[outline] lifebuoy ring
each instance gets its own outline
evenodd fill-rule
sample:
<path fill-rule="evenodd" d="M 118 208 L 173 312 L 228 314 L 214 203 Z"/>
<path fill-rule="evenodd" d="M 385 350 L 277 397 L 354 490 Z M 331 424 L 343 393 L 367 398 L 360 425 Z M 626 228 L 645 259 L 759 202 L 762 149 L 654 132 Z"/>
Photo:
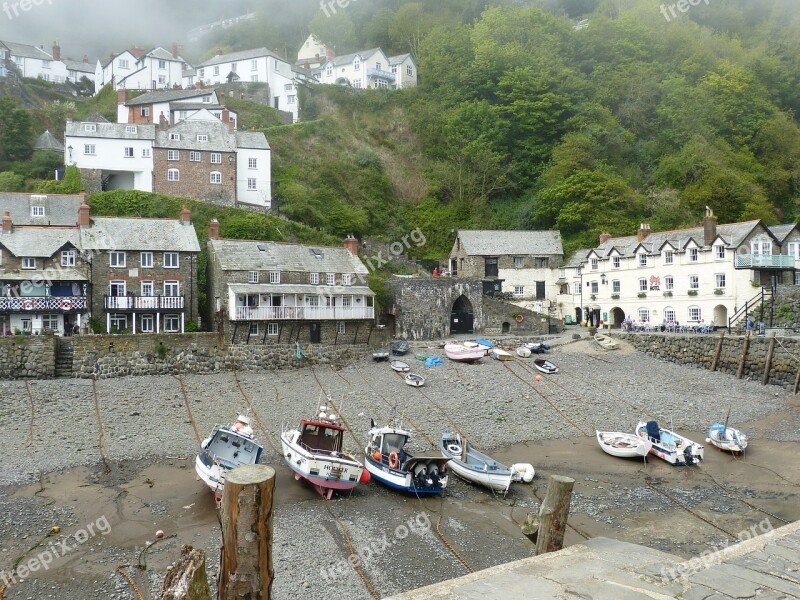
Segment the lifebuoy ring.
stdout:
<path fill-rule="evenodd" d="M 517 323 L 522 323 L 524 320 L 524 315 L 520 314 L 516 316 L 515 319 Z"/>
<path fill-rule="evenodd" d="M 460 456 L 462 452 L 462 449 L 460 445 L 456 444 L 448 444 L 447 449 L 451 454 L 455 455 Z"/>
<path fill-rule="evenodd" d="M 61 300 L 61 307 L 62 309 L 67 310 L 71 309 L 72 305 L 71 299 L 65 298 Z"/>
<path fill-rule="evenodd" d="M 29 300 L 27 300 L 23 302 L 22 306 L 24 310 L 31 310 L 33 307 L 33 301 Z"/>
<path fill-rule="evenodd" d="M 390 468 L 397 469 L 400 464 L 398 453 L 393 451 L 389 454 L 388 459 L 388 463 Z"/>

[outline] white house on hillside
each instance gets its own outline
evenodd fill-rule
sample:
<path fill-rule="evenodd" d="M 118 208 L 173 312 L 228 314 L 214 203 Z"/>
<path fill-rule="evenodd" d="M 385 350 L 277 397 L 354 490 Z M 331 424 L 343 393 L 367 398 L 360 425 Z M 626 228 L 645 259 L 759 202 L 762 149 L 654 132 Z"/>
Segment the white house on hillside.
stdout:
<path fill-rule="evenodd" d="M 210 86 L 232 82 L 266 82 L 269 86 L 273 108 L 291 113 L 294 121 L 298 120 L 299 108 L 292 64 L 265 48 L 258 48 L 250 50 L 226 54 L 218 50 L 216 55 L 196 67 L 195 81 L 205 86 Z"/>
<path fill-rule="evenodd" d="M 389 57 L 389 61 L 391 73 L 395 76 L 395 88 L 398 89 L 414 87 L 418 84 L 417 66 L 412 54 L 404 54 L 402 55 Z"/>
<path fill-rule="evenodd" d="M 124 123 L 159 124 L 163 118 L 171 125 L 194 117 L 201 111 L 208 111 L 216 118 L 226 123 L 231 123 L 235 130 L 237 123 L 237 114 L 228 110 L 221 102 L 217 92 L 212 89 L 189 89 L 183 90 L 151 91 L 130 100 L 127 89 L 118 91 L 118 105 L 117 122 Z"/>
<path fill-rule="evenodd" d="M 60 48 L 56 42 L 53 47 L 53 54 L 49 54 L 41 47 L 0 40 L 0 47 L 4 47 L 7 51 L 8 58 L 19 70 L 23 77 L 41 79 L 56 83 L 64 83 L 67 79 L 67 66 L 61 61 Z"/>
<path fill-rule="evenodd" d="M 313 34 L 308 36 L 298 52 L 298 57 L 295 65 L 302 68 L 311 70 L 319 68 L 326 60 L 333 57 L 331 50 L 325 44 L 320 41 Z"/>
<path fill-rule="evenodd" d="M 99 93 L 103 86 L 113 81 L 114 90 L 126 89 L 131 90 L 164 90 L 183 86 L 183 71 L 187 64 L 185 60 L 179 56 L 179 47 L 173 44 L 172 53 L 160 47 L 147 51 L 141 48 L 134 48 L 113 56 L 104 62 L 98 61 L 95 70 L 95 93 Z"/>
<path fill-rule="evenodd" d="M 389 88 L 394 89 L 415 86 L 417 82 L 417 73 L 416 64 L 411 56 L 407 54 L 389 58 L 379 47 L 368 50 L 330 58 L 325 61 L 321 67 L 319 79 L 320 83 L 349 85 L 355 88 Z"/>

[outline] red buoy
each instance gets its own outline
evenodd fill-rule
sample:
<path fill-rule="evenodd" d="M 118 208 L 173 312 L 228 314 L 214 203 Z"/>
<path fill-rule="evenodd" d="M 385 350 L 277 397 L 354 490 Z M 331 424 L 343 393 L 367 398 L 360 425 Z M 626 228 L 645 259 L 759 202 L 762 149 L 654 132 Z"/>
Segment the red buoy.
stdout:
<path fill-rule="evenodd" d="M 365 469 L 363 469 L 359 479 L 360 483 L 364 484 L 368 483 L 371 479 L 371 476 L 369 472 Z"/>

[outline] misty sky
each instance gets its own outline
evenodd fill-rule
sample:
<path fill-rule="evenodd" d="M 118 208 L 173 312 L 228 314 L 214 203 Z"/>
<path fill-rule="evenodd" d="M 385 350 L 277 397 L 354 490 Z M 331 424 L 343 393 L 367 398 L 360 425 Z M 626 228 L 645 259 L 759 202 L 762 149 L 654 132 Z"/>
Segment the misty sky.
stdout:
<path fill-rule="evenodd" d="M 193 27 L 217 20 L 248 12 L 257 0 L 141 0 L 134 2 L 118 0 L 32 0 L 28 12 L 17 8 L 18 17 L 14 15 L 13 5 L 20 0 L 0 0 L 0 39 L 16 42 L 44 46 L 49 53 L 54 40 L 59 39 L 63 57 L 79 60 L 87 53 L 90 59 L 105 58 L 113 50 L 118 52 L 136 45 L 143 47 L 162 46 L 169 50 L 172 42 L 185 43 L 187 31 Z M 12 14 L 11 20 L 5 12 L 6 6 Z M 33 5 L 33 1 L 42 3 L 38 6 Z"/>

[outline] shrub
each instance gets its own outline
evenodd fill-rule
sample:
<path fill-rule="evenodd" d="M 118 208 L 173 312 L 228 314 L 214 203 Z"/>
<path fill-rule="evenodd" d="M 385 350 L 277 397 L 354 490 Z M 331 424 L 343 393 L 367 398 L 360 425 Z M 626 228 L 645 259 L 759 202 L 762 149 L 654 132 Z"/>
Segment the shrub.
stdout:
<path fill-rule="evenodd" d="M 645 292 L 639 292 L 638 294 L 638 298 L 645 298 L 647 297 L 647 293 Z"/>
<path fill-rule="evenodd" d="M 698 291 L 696 290 L 689 290 L 688 293 L 689 296 L 696 296 L 698 295 Z"/>

